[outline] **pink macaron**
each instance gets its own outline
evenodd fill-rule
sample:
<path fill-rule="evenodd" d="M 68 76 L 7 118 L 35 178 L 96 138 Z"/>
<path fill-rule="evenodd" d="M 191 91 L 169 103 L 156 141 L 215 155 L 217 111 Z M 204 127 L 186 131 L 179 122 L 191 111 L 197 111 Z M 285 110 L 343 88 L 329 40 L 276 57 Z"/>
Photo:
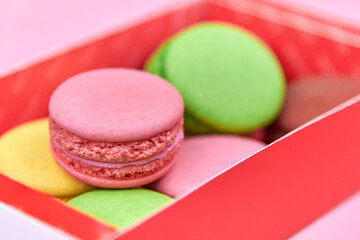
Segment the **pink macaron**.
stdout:
<path fill-rule="evenodd" d="M 177 90 L 169 83 L 157 76 L 137 70 L 108 68 L 90 71 L 79 74 L 65 81 L 55 90 L 50 99 L 49 108 L 49 129 L 51 138 L 50 149 L 57 163 L 67 172 L 74 177 L 82 181 L 96 186 L 108 188 L 126 188 L 139 186 L 153 182 L 168 172 L 182 143 L 183 135 L 183 120 L 184 104 L 181 96 Z"/>
<path fill-rule="evenodd" d="M 198 186 L 210 180 L 218 174 L 230 167 L 240 162 L 264 147 L 266 147 L 264 143 L 251 138 L 234 135 L 200 135 L 198 136 L 186 138 L 180 150 L 173 168 L 164 177 L 153 183 L 149 187 L 164 194 L 175 198 L 179 198 L 184 194 L 195 189 Z"/>

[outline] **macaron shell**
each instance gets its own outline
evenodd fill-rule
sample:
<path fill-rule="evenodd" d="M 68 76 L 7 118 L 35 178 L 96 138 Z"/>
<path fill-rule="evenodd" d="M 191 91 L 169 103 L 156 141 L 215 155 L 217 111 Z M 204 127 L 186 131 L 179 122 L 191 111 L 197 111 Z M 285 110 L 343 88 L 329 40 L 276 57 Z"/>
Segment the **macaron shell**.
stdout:
<path fill-rule="evenodd" d="M 186 113 L 185 112 L 184 119 L 184 129 L 187 131 L 185 132 L 187 136 L 191 135 L 206 134 L 212 133 L 216 133 L 216 131 L 205 124 L 201 123 L 197 120 L 193 118 L 190 114 Z"/>
<path fill-rule="evenodd" d="M 48 120 L 45 118 L 23 124 L 10 130 L 0 138 L 0 173 L 29 187 L 56 197 L 68 197 L 77 195 L 93 189 L 94 187 L 79 181 L 69 175 L 56 164 L 50 152 L 49 147 Z"/>
<path fill-rule="evenodd" d="M 122 229 L 128 227 L 152 213 L 166 204 L 172 201 L 172 199 L 162 194 L 152 191 L 144 189 L 135 189 L 109 190 L 102 189 L 89 192 L 72 199 L 67 203 L 70 205 L 92 216 Z"/>
<path fill-rule="evenodd" d="M 169 47 L 174 37 L 168 40 L 162 44 L 160 48 L 155 51 L 149 58 L 145 64 L 144 69 L 148 72 L 156 75 L 161 77 L 162 78 L 167 79 L 165 73 L 164 65 L 167 52 L 167 50 Z"/>
<path fill-rule="evenodd" d="M 183 115 L 184 107 L 182 98 L 178 91 L 170 84 L 164 80 L 154 75 L 137 70 L 125 69 L 101 69 L 85 72 L 77 75 L 69 79 L 60 85 L 54 92 L 50 99 L 49 108 L 50 115 L 57 124 L 74 135 L 95 141 L 118 142 L 126 142 L 146 139 L 154 136 L 171 129 L 174 125 L 180 121 Z"/>
<path fill-rule="evenodd" d="M 203 135 L 201 136 L 190 137 L 185 139 L 173 167 L 168 174 L 159 180 L 151 184 L 150 188 L 172 197 L 178 198 L 183 194 L 194 189 L 198 185 L 210 180 L 211 178 L 235 164 L 240 162 L 246 158 L 266 146 L 265 144 L 259 141 L 250 138 L 231 135 Z"/>
<path fill-rule="evenodd" d="M 215 134 L 220 133 L 215 130 L 210 128 L 206 125 L 201 123 L 193 118 L 188 114 L 185 113 L 184 124 L 185 122 L 184 128 L 187 130 L 186 133 L 187 136 L 197 135 L 204 134 Z M 263 128 L 258 128 L 253 131 L 246 134 L 245 136 L 247 136 L 256 139 L 260 141 L 265 141 L 267 138 L 267 130 Z"/>
<path fill-rule="evenodd" d="M 284 96 L 284 84 L 282 71 L 275 57 L 261 41 L 245 31 L 232 25 L 216 23 L 197 24 L 172 38 L 152 56 L 146 67 L 148 71 L 160 75 L 172 83 L 183 95 L 186 106 L 186 114 L 196 121 L 206 125 L 215 132 L 246 133 L 258 127 L 266 125 L 273 121 L 281 107 Z M 187 131 L 188 122 L 185 118 L 185 130 Z"/>
<path fill-rule="evenodd" d="M 165 74 L 165 70 L 164 65 L 167 51 L 171 44 L 172 40 L 176 38 L 177 34 L 162 44 L 160 48 L 155 51 L 149 58 L 145 64 L 144 69 L 148 72 L 159 76 L 163 78 L 168 80 Z M 214 129 L 212 129 L 208 126 L 200 122 L 189 114 L 188 112 L 184 112 L 184 125 L 185 135 L 191 135 L 204 134 L 215 133 Z"/>
<path fill-rule="evenodd" d="M 276 126 L 281 130 L 287 132 L 291 131 L 321 114 L 333 108 L 347 100 L 359 94 L 360 94 L 360 81 L 356 79 L 351 79 L 339 76 L 308 76 L 291 82 L 288 86 L 288 92 L 283 109 L 277 121 Z"/>

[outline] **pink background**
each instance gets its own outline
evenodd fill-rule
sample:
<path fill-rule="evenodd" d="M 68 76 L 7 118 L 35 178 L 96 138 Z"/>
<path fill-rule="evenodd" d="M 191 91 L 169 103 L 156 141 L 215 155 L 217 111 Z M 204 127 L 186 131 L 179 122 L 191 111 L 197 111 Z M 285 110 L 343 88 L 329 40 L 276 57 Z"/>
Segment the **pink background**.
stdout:
<path fill-rule="evenodd" d="M 68 43 L 81 43 L 82 40 L 87 39 L 100 31 L 104 31 L 129 24 L 129 22 L 139 22 L 143 19 L 163 11 L 167 11 L 172 8 L 176 8 L 179 4 L 183 5 L 186 2 L 194 2 L 194 0 L 133 0 L 129 1 L 121 0 L 78 0 L 74 1 L 68 0 L 57 1 L 37 0 L 12 0 L 10 1 L 0 1 L 0 76 L 17 69 L 27 62 L 29 59 L 40 58 L 55 51 Z"/>
<path fill-rule="evenodd" d="M 95 0 L 59 1 L 33 0 L 0 1 L 0 76 L 17 69 L 30 59 L 39 58 L 57 49 L 61 49 L 61 46 L 72 41 L 78 42 L 91 36 L 97 32 L 126 24 L 131 21 L 138 21 L 160 11 L 164 11 L 184 3 L 184 0 L 134 0 L 130 1 L 120 0 L 109 0 L 99 1 Z M 319 0 L 315 1 L 307 0 L 264 0 L 269 2 L 273 2 L 292 7 L 319 15 L 332 20 L 344 22 L 351 25 L 360 26 L 360 16 L 357 11 L 360 7 L 360 1 L 354 0 Z M 191 2 L 199 0 L 185 0 L 185 2 Z"/>

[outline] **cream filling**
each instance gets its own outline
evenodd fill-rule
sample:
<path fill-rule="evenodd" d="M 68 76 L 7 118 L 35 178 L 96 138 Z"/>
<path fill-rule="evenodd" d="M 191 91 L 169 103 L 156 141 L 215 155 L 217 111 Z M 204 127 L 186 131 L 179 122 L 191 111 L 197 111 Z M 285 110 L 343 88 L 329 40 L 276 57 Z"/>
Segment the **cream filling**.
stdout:
<path fill-rule="evenodd" d="M 137 160 L 130 162 L 109 163 L 96 161 L 83 158 L 76 156 L 73 155 L 63 150 L 60 146 L 56 141 L 52 140 L 52 142 L 54 145 L 68 156 L 83 163 L 102 168 L 120 168 L 132 165 L 132 166 L 137 165 L 135 166 L 146 164 L 154 160 L 162 158 L 170 152 L 179 142 L 181 140 L 185 137 L 184 136 L 182 129 L 181 128 L 174 142 L 171 146 L 167 148 L 163 151 L 149 158 L 138 160 Z"/>

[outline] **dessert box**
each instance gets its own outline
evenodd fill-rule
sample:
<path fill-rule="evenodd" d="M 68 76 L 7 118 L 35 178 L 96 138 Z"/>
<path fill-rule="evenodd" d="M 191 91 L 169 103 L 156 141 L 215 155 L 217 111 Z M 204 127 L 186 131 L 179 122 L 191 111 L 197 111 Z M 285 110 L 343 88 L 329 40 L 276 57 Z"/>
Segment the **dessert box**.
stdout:
<path fill-rule="evenodd" d="M 81 239 L 139 239 L 144 238 L 167 239 L 283 239 L 292 235 L 358 190 L 360 186 L 360 150 L 358 143 L 360 136 L 360 97 L 358 96 L 271 144 L 262 150 L 216 176 L 206 183 L 127 230 L 118 230 L 95 220 L 68 207 L 60 201 L 31 189 L 0 174 L 0 201 L 65 233 Z M 360 68 L 357 63 L 360 58 L 360 30 L 332 22 L 328 22 L 301 12 L 260 1 L 211 0 L 194 2 L 134 25 L 104 33 L 80 45 L 69 47 L 39 62 L 35 62 L 15 72 L 0 77 L 0 134 L 21 123 L 48 115 L 47 109 L 49 97 L 54 89 L 63 81 L 74 74 L 87 70 L 105 67 L 122 67 L 141 68 L 149 54 L 165 39 L 185 27 L 199 21 L 210 20 L 231 22 L 247 28 L 262 38 L 273 50 L 282 64 L 286 77 L 290 82 L 298 76 L 316 73 L 340 73 L 360 79 Z"/>

